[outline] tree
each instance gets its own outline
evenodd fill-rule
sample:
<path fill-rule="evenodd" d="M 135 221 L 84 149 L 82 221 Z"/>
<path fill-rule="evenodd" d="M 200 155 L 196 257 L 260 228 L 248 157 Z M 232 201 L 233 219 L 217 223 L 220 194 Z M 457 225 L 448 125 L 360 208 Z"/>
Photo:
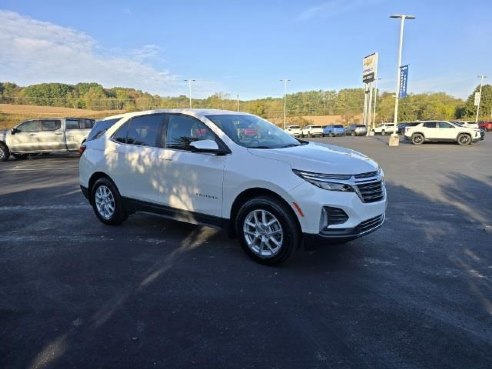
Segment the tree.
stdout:
<path fill-rule="evenodd" d="M 482 86 L 482 94 L 480 102 L 480 113 L 479 119 L 485 117 L 492 116 L 492 86 L 488 84 Z M 467 99 L 464 108 L 461 113 L 463 114 L 462 118 L 470 119 L 474 119 L 476 114 L 477 108 L 474 104 L 475 97 L 475 93 L 480 92 L 480 86 L 478 85 Z"/>

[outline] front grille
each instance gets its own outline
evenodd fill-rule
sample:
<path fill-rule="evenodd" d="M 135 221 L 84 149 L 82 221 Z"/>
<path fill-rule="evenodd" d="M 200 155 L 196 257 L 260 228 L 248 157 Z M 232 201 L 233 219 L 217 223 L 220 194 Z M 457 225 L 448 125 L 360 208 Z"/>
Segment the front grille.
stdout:
<path fill-rule="evenodd" d="M 380 201 L 384 198 L 384 192 L 383 185 L 382 181 L 374 181 L 372 182 L 368 182 L 356 185 L 361 198 L 364 203 L 370 203 Z"/>
<path fill-rule="evenodd" d="M 356 227 L 357 231 L 357 233 L 363 233 L 368 231 L 374 228 L 379 226 L 383 223 L 384 219 L 384 213 L 383 215 L 377 216 L 373 218 L 367 220 L 361 223 Z"/>

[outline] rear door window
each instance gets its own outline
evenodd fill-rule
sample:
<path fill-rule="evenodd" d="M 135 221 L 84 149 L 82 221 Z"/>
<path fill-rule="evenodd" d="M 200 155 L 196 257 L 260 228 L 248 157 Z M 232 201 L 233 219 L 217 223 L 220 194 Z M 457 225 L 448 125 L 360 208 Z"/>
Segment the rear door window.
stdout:
<path fill-rule="evenodd" d="M 41 124 L 42 126 L 42 130 L 45 131 L 53 131 L 57 130 L 61 128 L 61 121 L 59 120 L 43 120 Z"/>
<path fill-rule="evenodd" d="M 164 114 L 152 114 L 135 117 L 130 120 L 117 130 L 113 136 L 113 139 L 118 142 L 134 145 L 145 146 L 150 146 L 154 147 L 158 146 L 160 136 L 161 136 L 162 125 L 164 120 Z"/>

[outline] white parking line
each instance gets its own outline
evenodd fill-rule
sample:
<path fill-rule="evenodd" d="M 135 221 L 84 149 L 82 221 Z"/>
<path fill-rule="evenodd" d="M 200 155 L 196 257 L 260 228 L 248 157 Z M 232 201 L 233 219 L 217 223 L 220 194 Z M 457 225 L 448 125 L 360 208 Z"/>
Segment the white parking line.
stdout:
<path fill-rule="evenodd" d="M 26 211 L 43 210 L 58 210 L 81 209 L 89 209 L 91 205 L 87 204 L 78 204 L 68 205 L 61 204 L 57 205 L 27 205 L 5 206 L 0 206 L 0 211 L 21 211 L 28 210 Z"/>

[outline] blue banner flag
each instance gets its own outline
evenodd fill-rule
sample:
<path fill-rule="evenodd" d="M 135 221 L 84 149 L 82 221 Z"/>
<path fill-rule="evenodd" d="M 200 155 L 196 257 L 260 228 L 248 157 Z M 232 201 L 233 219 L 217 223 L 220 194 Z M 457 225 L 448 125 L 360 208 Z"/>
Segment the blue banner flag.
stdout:
<path fill-rule="evenodd" d="M 404 65 L 400 67 L 400 81 L 399 98 L 402 98 L 407 97 L 407 90 L 408 70 L 408 65 Z"/>

